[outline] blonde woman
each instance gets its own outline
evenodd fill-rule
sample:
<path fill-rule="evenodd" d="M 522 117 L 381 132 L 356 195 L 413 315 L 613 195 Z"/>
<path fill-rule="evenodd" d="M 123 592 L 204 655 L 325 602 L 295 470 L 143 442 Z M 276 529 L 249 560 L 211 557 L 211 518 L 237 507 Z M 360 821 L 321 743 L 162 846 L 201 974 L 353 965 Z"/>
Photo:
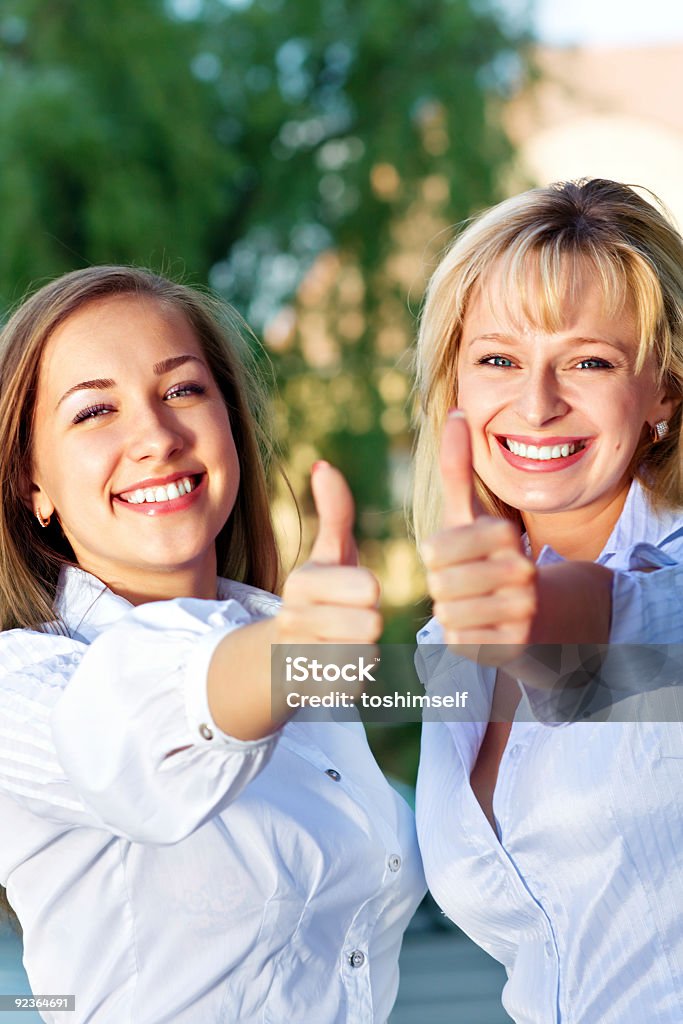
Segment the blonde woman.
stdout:
<path fill-rule="evenodd" d="M 561 716 L 556 694 L 544 689 L 542 666 L 529 644 L 565 645 L 558 653 L 569 656 L 584 644 L 670 645 L 683 643 L 683 489 L 680 422 L 683 387 L 683 240 L 661 212 L 626 185 L 602 179 L 533 189 L 484 213 L 457 238 L 432 277 L 423 313 L 417 354 L 421 408 L 415 512 L 436 617 L 421 633 L 421 668 L 428 689 L 467 689 L 476 708 L 469 721 L 425 722 L 417 795 L 418 833 L 430 889 L 445 912 L 508 969 L 503 1004 L 517 1024 L 672 1024 L 683 1019 L 683 734 L 678 690 L 668 687 L 675 713 L 658 723 L 637 698 L 602 704 L 597 718 L 584 714 L 581 685 L 558 695 L 572 713 Z"/>
<path fill-rule="evenodd" d="M 352 502 L 342 477 L 326 463 L 316 467 L 313 484 L 321 524 L 310 562 L 286 580 L 282 605 L 269 592 L 277 586 L 278 562 L 269 514 L 257 385 L 242 364 L 236 320 L 205 296 L 141 269 L 95 267 L 64 276 L 35 293 L 11 318 L 0 339 L 0 685 L 0 879 L 23 928 L 24 963 L 35 994 L 74 994 L 75 1012 L 42 1006 L 45 1021 L 190 1023 L 314 1021 L 327 1024 L 386 1021 L 396 994 L 401 934 L 424 890 L 410 811 L 382 778 L 358 722 L 297 721 L 278 690 L 271 691 L 270 655 L 272 643 L 373 642 L 381 627 L 375 578 L 353 563 Z"/>

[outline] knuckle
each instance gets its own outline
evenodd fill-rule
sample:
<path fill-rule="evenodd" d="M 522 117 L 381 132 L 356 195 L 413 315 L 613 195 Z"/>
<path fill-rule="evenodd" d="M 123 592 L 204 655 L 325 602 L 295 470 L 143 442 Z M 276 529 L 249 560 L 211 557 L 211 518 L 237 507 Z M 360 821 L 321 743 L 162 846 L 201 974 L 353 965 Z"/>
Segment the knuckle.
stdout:
<path fill-rule="evenodd" d="M 445 582 L 442 573 L 433 571 L 427 574 L 427 587 L 429 592 L 433 599 L 439 600 L 445 596 Z"/>
<path fill-rule="evenodd" d="M 375 575 L 370 570 L 366 570 L 368 581 L 368 600 L 374 605 L 379 601 L 381 594 L 381 589 L 379 581 Z"/>
<path fill-rule="evenodd" d="M 291 633 L 296 629 L 297 616 L 293 608 L 287 604 L 283 604 L 277 614 L 279 633 L 287 635 Z"/>
<path fill-rule="evenodd" d="M 515 644 L 524 644 L 528 641 L 529 630 L 526 622 L 522 621 L 520 622 L 508 623 L 505 631 L 508 642 Z"/>
<path fill-rule="evenodd" d="M 304 573 L 306 570 L 302 567 L 292 571 L 285 581 L 282 592 L 283 601 L 286 601 L 296 597 L 304 590 Z"/>
<path fill-rule="evenodd" d="M 519 618 L 527 617 L 535 609 L 535 595 L 526 588 L 511 588 L 505 596 L 501 610 L 501 614 L 505 617 L 509 615 L 516 620 Z"/>
<path fill-rule="evenodd" d="M 435 617 L 444 628 L 448 630 L 454 628 L 452 608 L 448 603 L 441 601 L 436 601 L 433 607 L 433 613 Z"/>
<path fill-rule="evenodd" d="M 517 614 L 515 618 L 523 622 L 525 622 L 534 616 L 535 608 L 535 603 L 527 598 L 519 600 L 517 607 Z"/>
<path fill-rule="evenodd" d="M 535 575 L 535 566 L 526 556 L 520 553 L 519 555 L 511 559 L 509 564 L 510 568 L 510 575 L 516 580 L 523 584 L 532 581 Z"/>
<path fill-rule="evenodd" d="M 420 550 L 421 557 L 424 564 L 429 568 L 436 562 L 437 556 L 437 547 L 434 538 L 429 538 L 422 543 Z"/>
<path fill-rule="evenodd" d="M 377 611 L 372 610 L 366 613 L 366 622 L 365 637 L 367 641 L 372 643 L 380 638 L 383 628 L 383 619 L 381 614 Z"/>
<path fill-rule="evenodd" d="M 355 569 L 355 580 L 359 601 L 370 607 L 378 602 L 380 595 L 380 588 L 379 583 L 375 575 L 368 569 L 364 567 L 359 567 Z"/>
<path fill-rule="evenodd" d="M 494 522 L 497 536 L 501 545 L 512 546 L 518 549 L 519 543 L 519 533 L 517 528 L 513 523 L 508 520 L 502 519 L 495 519 Z"/>

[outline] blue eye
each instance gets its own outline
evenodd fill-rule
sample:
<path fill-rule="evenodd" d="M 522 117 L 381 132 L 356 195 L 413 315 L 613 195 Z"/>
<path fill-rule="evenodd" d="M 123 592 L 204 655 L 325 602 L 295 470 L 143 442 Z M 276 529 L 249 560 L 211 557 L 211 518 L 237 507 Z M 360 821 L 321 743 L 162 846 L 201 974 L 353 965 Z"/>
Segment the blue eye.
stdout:
<path fill-rule="evenodd" d="M 599 358 L 590 358 L 582 359 L 577 365 L 578 368 L 583 369 L 612 369 L 613 365 L 607 361 Z"/>
<path fill-rule="evenodd" d="M 487 365 L 506 368 L 511 367 L 514 365 L 510 358 L 498 355 L 492 355 L 483 358 L 478 361 L 480 365 Z"/>
<path fill-rule="evenodd" d="M 73 419 L 73 424 L 77 424 L 88 419 L 94 419 L 100 417 L 101 415 L 112 411 L 110 407 L 103 404 L 98 404 L 96 405 L 89 406 L 79 412 Z"/>

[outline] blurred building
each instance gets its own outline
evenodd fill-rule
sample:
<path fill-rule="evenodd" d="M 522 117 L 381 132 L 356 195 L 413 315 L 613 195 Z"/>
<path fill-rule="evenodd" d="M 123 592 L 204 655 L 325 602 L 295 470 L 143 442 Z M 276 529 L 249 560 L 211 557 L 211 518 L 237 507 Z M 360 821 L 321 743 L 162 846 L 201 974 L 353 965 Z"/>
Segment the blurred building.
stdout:
<path fill-rule="evenodd" d="M 519 94 L 507 109 L 507 129 L 519 149 L 519 167 L 509 187 L 512 193 L 527 184 L 543 184 L 556 180 L 589 176 L 602 176 L 644 186 L 659 196 L 683 229 L 683 44 L 632 48 L 583 47 L 579 48 L 541 47 L 535 56 L 539 77 L 533 86 Z"/>

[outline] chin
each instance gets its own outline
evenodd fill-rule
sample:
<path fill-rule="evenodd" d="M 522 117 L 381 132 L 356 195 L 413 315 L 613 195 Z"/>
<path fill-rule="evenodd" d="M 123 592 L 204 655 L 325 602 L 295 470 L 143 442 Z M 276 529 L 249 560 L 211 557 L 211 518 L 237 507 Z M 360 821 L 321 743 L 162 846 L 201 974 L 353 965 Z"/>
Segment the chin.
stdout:
<path fill-rule="evenodd" d="M 540 495 L 536 494 L 531 496 L 527 495 L 523 496 L 517 495 L 501 496 L 501 500 L 522 513 L 552 514 L 565 511 L 574 506 L 573 502 L 560 499 L 556 496 Z"/>

